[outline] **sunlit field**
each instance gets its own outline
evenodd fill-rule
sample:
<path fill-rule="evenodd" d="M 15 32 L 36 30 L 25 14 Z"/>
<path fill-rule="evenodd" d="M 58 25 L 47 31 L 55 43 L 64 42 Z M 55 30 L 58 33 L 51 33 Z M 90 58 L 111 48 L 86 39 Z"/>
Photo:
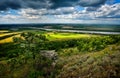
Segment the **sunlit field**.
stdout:
<path fill-rule="evenodd" d="M 0 43 L 6 43 L 13 42 L 13 37 L 20 37 L 20 33 L 23 33 L 21 32 L 9 32 L 9 30 L 1 30 L 0 33 Z M 7 33 L 6 34 L 6 32 L 7 32 Z"/>
<path fill-rule="evenodd" d="M 0 37 L 7 36 L 7 35 L 18 34 L 22 32 L 12 32 L 10 33 L 4 33 L 0 34 Z"/>
<path fill-rule="evenodd" d="M 10 32 L 8 30 L 0 30 L 0 33 Z"/>
<path fill-rule="evenodd" d="M 93 37 L 97 37 L 99 35 L 93 35 L 87 34 L 73 33 L 69 33 L 55 32 L 48 32 L 50 33 L 45 33 L 45 34 L 49 41 L 50 40 L 65 40 L 63 39 L 67 40 L 65 39 L 71 39 L 84 38 Z"/>
<path fill-rule="evenodd" d="M 86 37 L 90 37 L 91 36 L 86 34 L 82 34 L 70 33 L 48 33 L 45 35 L 49 38 L 48 39 L 52 40 L 53 39 L 67 39 L 65 38 L 69 39 L 78 38 Z"/>
<path fill-rule="evenodd" d="M 11 37 L 10 37 L 0 40 L 0 43 L 6 43 L 13 42 L 13 37 L 20 37 L 20 34 L 16 35 L 15 35 Z"/>
<path fill-rule="evenodd" d="M 37 35 L 40 34 L 45 35 L 48 40 L 52 41 L 57 40 L 61 40 L 72 39 L 85 38 L 93 37 L 97 37 L 98 35 L 85 34 L 75 33 L 69 33 L 65 32 L 67 33 L 63 32 L 53 32 L 41 31 L 27 30 L 28 31 L 14 32 L 8 33 L 4 33 L 0 34 L 0 37 L 9 36 L 9 35 L 18 34 L 18 35 L 13 36 L 5 38 L 5 39 L 0 40 L 0 43 L 6 43 L 13 42 L 13 37 L 20 37 L 20 34 L 23 32 L 31 32 Z M 7 30 L 6 29 L 6 31 L 7 31 Z"/>

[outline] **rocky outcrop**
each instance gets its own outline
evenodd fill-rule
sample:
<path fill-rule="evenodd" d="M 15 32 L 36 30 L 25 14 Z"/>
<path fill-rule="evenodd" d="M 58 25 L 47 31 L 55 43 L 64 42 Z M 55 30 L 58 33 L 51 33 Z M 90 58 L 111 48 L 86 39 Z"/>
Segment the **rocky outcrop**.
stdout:
<path fill-rule="evenodd" d="M 55 50 L 43 50 L 39 52 L 41 53 L 40 54 L 43 56 L 52 60 L 56 60 L 58 57 L 57 51 L 56 53 Z"/>

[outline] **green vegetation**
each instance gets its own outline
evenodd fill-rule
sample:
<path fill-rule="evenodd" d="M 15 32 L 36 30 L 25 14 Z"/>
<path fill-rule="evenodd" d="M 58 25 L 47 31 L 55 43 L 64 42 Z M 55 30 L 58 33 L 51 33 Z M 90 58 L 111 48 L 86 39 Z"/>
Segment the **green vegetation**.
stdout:
<path fill-rule="evenodd" d="M 52 32 L 48 33 L 45 34 L 49 40 L 53 40 L 62 39 L 71 39 L 80 38 L 91 37 L 91 36 L 87 34 L 83 34 L 71 33 L 66 33 L 54 32 L 50 33 Z M 92 36 L 93 36 L 93 35 L 92 34 Z"/>
<path fill-rule="evenodd" d="M 63 40 L 67 39 L 65 40 L 72 39 L 76 39 L 90 37 L 97 37 L 97 35 L 81 34 L 75 33 L 70 33 L 56 32 L 49 32 L 45 31 L 31 30 L 21 30 L 23 31 L 15 32 L 14 31 L 12 32 L 13 31 L 6 33 L 1 33 L 0 36 L 0 43 L 5 43 L 4 39 L 5 40 L 7 41 L 5 42 L 12 42 L 11 38 L 12 39 L 11 37 L 13 37 L 18 34 L 18 35 L 23 32 L 30 32 L 34 34 L 39 35 L 41 34 L 46 36 L 47 39 L 51 41 L 58 40 Z"/>
<path fill-rule="evenodd" d="M 112 45 L 108 47 L 103 50 L 96 52 L 90 52 L 83 54 L 78 54 L 77 52 L 77 55 L 73 55 L 65 57 L 61 57 L 59 60 L 59 64 L 62 65 L 62 68 L 59 75 L 57 75 L 57 78 L 70 78 L 68 77 L 75 78 L 80 78 L 78 77 L 85 78 L 92 78 L 90 77 L 95 78 L 119 78 L 120 76 L 120 57 L 119 59 L 120 55 L 120 44 L 119 46 L 117 45 Z"/>
<path fill-rule="evenodd" d="M 120 35 L 96 35 L 86 34 L 58 32 L 52 32 L 33 30 L 27 30 L 26 32 L 24 31 L 20 31 L 22 32 L 19 37 L 15 37 L 15 36 L 12 37 L 14 42 L 8 43 L 0 44 L 0 78 L 80 78 L 119 78 L 120 76 Z"/>

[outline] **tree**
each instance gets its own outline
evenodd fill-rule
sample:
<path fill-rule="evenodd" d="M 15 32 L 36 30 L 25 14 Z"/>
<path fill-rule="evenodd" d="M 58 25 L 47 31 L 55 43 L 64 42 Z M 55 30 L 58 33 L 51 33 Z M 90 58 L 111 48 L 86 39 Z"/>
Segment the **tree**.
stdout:
<path fill-rule="evenodd" d="M 26 52 L 32 52 L 32 56 L 34 60 L 35 58 L 35 53 L 37 48 L 37 44 L 40 43 L 42 43 L 47 40 L 46 37 L 46 36 L 40 34 L 40 35 L 29 32 L 24 32 L 20 35 L 22 36 L 18 38 L 15 37 L 13 38 L 14 42 L 20 44 L 21 47 L 24 48 L 25 53 Z M 23 38 L 23 39 L 22 40 L 22 38 Z"/>

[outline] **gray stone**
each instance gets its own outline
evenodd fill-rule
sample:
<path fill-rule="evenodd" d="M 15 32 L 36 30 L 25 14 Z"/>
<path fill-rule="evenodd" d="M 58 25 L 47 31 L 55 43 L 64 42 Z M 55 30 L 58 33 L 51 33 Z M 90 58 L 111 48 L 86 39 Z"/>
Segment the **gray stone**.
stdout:
<path fill-rule="evenodd" d="M 55 50 L 44 50 L 40 51 L 40 54 L 43 56 L 52 60 L 56 60 L 58 55 L 56 51 L 55 53 Z"/>

